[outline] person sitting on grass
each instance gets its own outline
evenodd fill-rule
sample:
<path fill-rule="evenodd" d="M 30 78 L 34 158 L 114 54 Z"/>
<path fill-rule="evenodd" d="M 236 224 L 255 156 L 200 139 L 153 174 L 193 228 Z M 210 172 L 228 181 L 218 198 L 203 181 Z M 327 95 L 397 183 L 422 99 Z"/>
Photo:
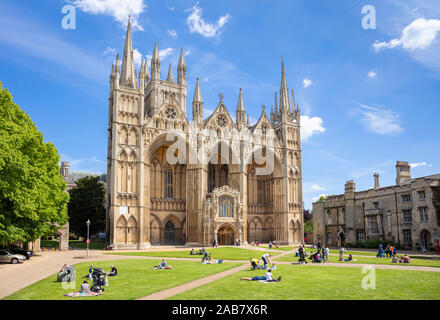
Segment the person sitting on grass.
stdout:
<path fill-rule="evenodd" d="M 390 262 L 394 263 L 398 263 L 399 262 L 397 256 L 395 255 L 392 256 L 392 261 Z"/>
<path fill-rule="evenodd" d="M 344 260 L 343 256 L 343 252 L 344 251 L 340 250 L 339 255 L 339 261 L 343 261 Z"/>
<path fill-rule="evenodd" d="M 352 261 L 353 259 L 351 254 L 349 254 L 348 258 L 345 259 L 344 261 L 348 262 L 346 261 Z"/>
<path fill-rule="evenodd" d="M 109 276 L 117 276 L 118 272 L 116 267 L 113 265 L 110 266 L 111 270 L 112 271 L 107 274 Z"/>
<path fill-rule="evenodd" d="M 195 254 L 194 249 L 191 249 L 190 254 L 190 255 L 194 255 Z"/>
<path fill-rule="evenodd" d="M 90 293 L 90 287 L 87 281 L 88 280 L 84 280 L 84 281 L 81 285 L 81 289 L 79 290 L 83 293 L 88 294 Z"/>
<path fill-rule="evenodd" d="M 282 276 L 278 277 L 278 279 L 274 279 L 270 268 L 268 271 L 267 271 L 265 276 L 257 276 L 250 278 L 243 277 L 239 279 L 241 280 L 254 281 L 258 281 L 275 282 L 279 282 L 282 280 Z"/>
<path fill-rule="evenodd" d="M 269 249 L 272 249 L 273 245 L 271 241 L 269 243 Z"/>
<path fill-rule="evenodd" d="M 163 260 L 162 258 L 162 262 L 157 266 L 159 270 L 160 269 L 163 269 L 167 267 L 167 263 L 164 258 Z"/>
<path fill-rule="evenodd" d="M 410 257 L 406 254 L 403 256 L 402 256 L 399 262 L 402 263 L 410 263 Z"/>

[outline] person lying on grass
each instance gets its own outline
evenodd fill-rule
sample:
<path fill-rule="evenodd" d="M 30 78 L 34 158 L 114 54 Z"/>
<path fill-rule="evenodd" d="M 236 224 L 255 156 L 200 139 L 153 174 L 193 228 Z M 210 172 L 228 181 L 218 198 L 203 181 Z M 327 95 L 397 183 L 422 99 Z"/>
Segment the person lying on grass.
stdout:
<path fill-rule="evenodd" d="M 348 262 L 346 261 L 352 261 L 353 259 L 351 254 L 349 254 L 348 258 L 345 259 L 344 261 Z"/>
<path fill-rule="evenodd" d="M 282 279 L 281 275 L 280 277 L 279 275 L 278 279 L 274 279 L 270 268 L 268 271 L 267 271 L 265 276 L 258 276 L 250 278 L 243 277 L 239 279 L 241 280 L 254 281 L 258 281 L 275 282 L 280 282 Z"/>
<path fill-rule="evenodd" d="M 81 292 L 86 294 L 90 293 L 90 288 L 88 283 L 87 280 L 83 280 L 85 281 L 81 284 L 81 288 L 80 290 Z"/>

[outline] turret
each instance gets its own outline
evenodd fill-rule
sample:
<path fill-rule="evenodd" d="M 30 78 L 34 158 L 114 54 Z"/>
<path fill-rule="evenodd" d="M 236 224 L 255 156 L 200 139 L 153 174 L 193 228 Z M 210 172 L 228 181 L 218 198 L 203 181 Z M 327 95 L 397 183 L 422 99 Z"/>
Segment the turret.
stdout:
<path fill-rule="evenodd" d="M 236 119 L 237 125 L 240 125 L 244 126 L 245 124 L 246 118 L 246 114 L 243 101 L 242 93 L 242 89 L 240 87 L 239 95 L 236 112 Z"/>
<path fill-rule="evenodd" d="M 151 78 L 153 81 L 156 80 L 160 80 L 160 61 L 157 43 L 155 43 L 155 46 L 151 62 Z"/>
<path fill-rule="evenodd" d="M 203 102 L 201 94 L 199 82 L 199 78 L 197 78 L 197 81 L 192 105 L 193 107 L 193 120 L 197 123 L 202 122 L 203 120 Z"/>

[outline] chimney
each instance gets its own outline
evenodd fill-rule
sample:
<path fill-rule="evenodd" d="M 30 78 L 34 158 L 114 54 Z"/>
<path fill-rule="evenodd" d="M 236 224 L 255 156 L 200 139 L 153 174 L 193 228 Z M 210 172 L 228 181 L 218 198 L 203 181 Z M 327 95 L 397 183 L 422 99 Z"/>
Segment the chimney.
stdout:
<path fill-rule="evenodd" d="M 379 181 L 379 175 L 378 173 L 374 173 L 374 189 L 378 189 L 380 188 Z"/>
<path fill-rule="evenodd" d="M 397 161 L 396 166 L 396 185 L 401 185 L 405 180 L 410 179 L 411 179 L 410 168 L 410 164 L 409 166 L 408 162 L 402 161 Z"/>

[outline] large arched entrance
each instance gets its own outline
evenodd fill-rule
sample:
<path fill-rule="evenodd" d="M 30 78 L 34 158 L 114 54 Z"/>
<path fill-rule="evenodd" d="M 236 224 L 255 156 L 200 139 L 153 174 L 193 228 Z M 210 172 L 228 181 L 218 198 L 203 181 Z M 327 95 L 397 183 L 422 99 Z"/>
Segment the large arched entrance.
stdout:
<path fill-rule="evenodd" d="M 421 245 L 422 249 L 425 248 L 423 249 L 429 250 L 429 249 L 431 242 L 431 237 L 430 232 L 425 229 L 421 231 L 420 236 Z"/>
<path fill-rule="evenodd" d="M 218 237 L 219 245 L 233 245 L 235 237 L 234 236 L 234 231 L 232 227 L 228 225 L 224 225 L 219 229 L 218 233 Z"/>
<path fill-rule="evenodd" d="M 170 221 L 168 221 L 165 226 L 164 241 L 165 244 L 168 245 L 173 245 L 174 243 L 174 224 Z"/>

